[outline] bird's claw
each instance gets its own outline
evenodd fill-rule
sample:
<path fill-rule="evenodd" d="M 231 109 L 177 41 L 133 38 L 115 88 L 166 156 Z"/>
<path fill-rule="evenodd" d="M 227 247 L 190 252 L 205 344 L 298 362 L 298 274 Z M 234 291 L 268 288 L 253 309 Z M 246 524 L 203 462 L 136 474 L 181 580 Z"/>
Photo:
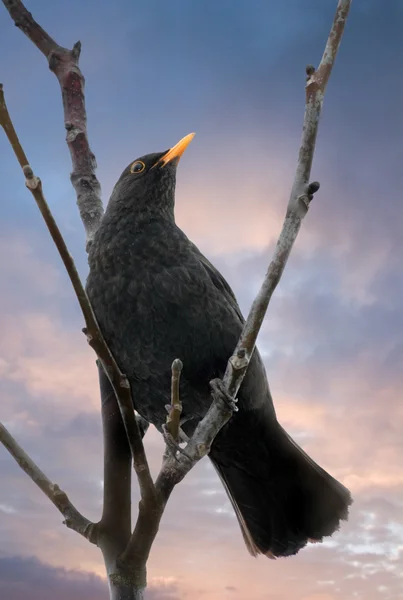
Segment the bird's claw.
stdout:
<path fill-rule="evenodd" d="M 166 445 L 166 449 L 173 458 L 178 461 L 178 453 L 182 454 L 191 460 L 190 456 L 186 452 L 173 437 L 164 423 L 162 426 L 162 434 Z M 180 441 L 187 441 L 182 439 L 181 439 L 184 434 L 180 431 L 179 433 Z"/>
<path fill-rule="evenodd" d="M 237 412 L 239 409 L 237 405 L 238 400 L 229 394 L 222 379 L 217 378 L 210 381 L 210 386 L 212 390 L 212 394 L 215 401 L 220 400 L 233 412 Z"/>

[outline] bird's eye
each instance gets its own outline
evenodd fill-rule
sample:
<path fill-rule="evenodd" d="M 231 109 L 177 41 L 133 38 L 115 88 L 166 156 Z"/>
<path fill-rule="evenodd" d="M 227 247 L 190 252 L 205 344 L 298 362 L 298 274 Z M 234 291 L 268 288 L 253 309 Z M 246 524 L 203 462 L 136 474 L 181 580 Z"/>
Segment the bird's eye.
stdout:
<path fill-rule="evenodd" d="M 136 161 L 131 165 L 130 170 L 131 173 L 138 173 L 142 172 L 145 168 L 145 164 L 141 161 Z"/>

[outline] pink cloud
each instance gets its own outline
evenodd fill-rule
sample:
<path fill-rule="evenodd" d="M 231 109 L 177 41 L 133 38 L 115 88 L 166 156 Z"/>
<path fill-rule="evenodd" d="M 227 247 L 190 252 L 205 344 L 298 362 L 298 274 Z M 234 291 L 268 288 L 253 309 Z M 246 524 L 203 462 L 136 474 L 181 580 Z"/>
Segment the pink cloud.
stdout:
<path fill-rule="evenodd" d="M 51 318 L 45 313 L 35 312 L 16 316 L 10 315 L 2 319 L 1 328 L 5 335 L 0 342 L 0 368 L 3 379 L 22 383 L 33 397 L 50 397 L 53 404 L 64 403 L 67 398 L 78 407 L 93 410 L 98 409 L 97 388 L 97 373 L 94 353 L 87 345 L 84 335 L 79 330 L 73 331 L 66 330 L 61 323 Z"/>

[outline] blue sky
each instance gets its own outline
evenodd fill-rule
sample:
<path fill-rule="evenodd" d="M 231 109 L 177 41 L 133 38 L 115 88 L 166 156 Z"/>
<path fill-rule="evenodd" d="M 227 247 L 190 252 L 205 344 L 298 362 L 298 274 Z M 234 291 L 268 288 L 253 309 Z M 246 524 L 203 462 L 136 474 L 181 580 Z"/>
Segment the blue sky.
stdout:
<path fill-rule="evenodd" d="M 306 600 L 403 599 L 403 583 L 398 567 L 403 551 L 402 405 L 403 313 L 402 231 L 403 85 L 403 1 L 355 0 L 325 99 L 312 176 L 321 182 L 283 278 L 274 297 L 259 340 L 280 421 L 318 462 L 351 488 L 355 499 L 350 519 L 330 542 L 304 550 L 295 558 L 275 562 L 249 558 L 227 499 L 207 461 L 199 465 L 172 495 L 150 563 L 150 599 L 169 600 L 223 598 L 261 600 L 268 598 Z M 104 203 L 125 165 L 144 153 L 165 150 L 192 130 L 197 134 L 182 160 L 178 173 L 176 213 L 178 224 L 227 277 L 246 313 L 260 284 L 279 232 L 294 174 L 303 118 L 305 66 L 320 61 L 337 0 L 170 1 L 27 1 L 27 9 L 60 44 L 71 47 L 79 38 L 83 45 L 80 63 L 85 77 L 90 144 L 97 158 Z M 0 370 L 1 418 L 50 477 L 65 487 L 77 505 L 94 520 L 100 515 L 102 452 L 96 375 L 93 356 L 80 332 L 82 320 L 69 283 L 4 135 L 0 142 L 2 194 L 0 228 Z M 0 592 L 11 600 L 22 599 L 38 579 L 50 583 L 36 597 L 46 600 L 46 588 L 79 600 L 103 597 L 103 564 L 97 550 L 64 528 L 54 509 L 0 447 Z M 87 273 L 83 231 L 69 178 L 70 159 L 65 140 L 59 87 L 42 54 L 14 27 L 4 7 L 0 12 L 0 74 L 11 115 L 34 170 L 43 180 L 45 193 L 83 276 Z M 152 468 L 157 470 L 163 446 L 153 430 L 146 437 Z M 172 544 L 182 549 L 173 556 Z"/>

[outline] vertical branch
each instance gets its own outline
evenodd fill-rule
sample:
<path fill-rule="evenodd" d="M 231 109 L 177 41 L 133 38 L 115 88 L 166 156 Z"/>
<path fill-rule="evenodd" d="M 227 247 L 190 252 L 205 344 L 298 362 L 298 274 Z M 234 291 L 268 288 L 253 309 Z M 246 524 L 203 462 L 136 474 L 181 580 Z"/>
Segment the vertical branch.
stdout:
<path fill-rule="evenodd" d="M 114 391 L 101 365 L 98 366 L 100 387 L 102 402 L 102 413 L 104 448 L 104 475 L 103 508 L 102 518 L 100 524 L 100 530 L 103 534 L 112 532 L 118 543 L 124 548 L 131 534 L 131 483 L 132 461 L 130 449 L 127 443 L 126 433 L 116 401 Z"/>
<path fill-rule="evenodd" d="M 33 18 L 31 13 L 27 10 L 21 0 L 2 0 L 15 24 L 36 46 L 48 60 L 50 70 L 54 73 L 59 82 L 62 95 L 67 144 L 71 155 L 73 170 L 71 174 L 71 180 L 76 192 L 77 202 L 87 238 L 87 247 L 92 240 L 103 216 L 103 210 L 100 185 L 95 173 L 96 167 L 96 159 L 90 148 L 87 133 L 87 121 L 84 91 L 85 81 L 79 66 L 79 60 L 81 49 L 81 43 L 77 42 L 71 50 L 59 46 L 40 26 Z"/>
<path fill-rule="evenodd" d="M 182 371 L 183 365 L 180 359 L 175 359 L 172 364 L 171 391 L 171 405 L 166 424 L 166 427 L 169 433 L 175 441 L 179 438 L 180 418 L 182 411 L 182 405 L 179 390 L 180 376 Z"/>

